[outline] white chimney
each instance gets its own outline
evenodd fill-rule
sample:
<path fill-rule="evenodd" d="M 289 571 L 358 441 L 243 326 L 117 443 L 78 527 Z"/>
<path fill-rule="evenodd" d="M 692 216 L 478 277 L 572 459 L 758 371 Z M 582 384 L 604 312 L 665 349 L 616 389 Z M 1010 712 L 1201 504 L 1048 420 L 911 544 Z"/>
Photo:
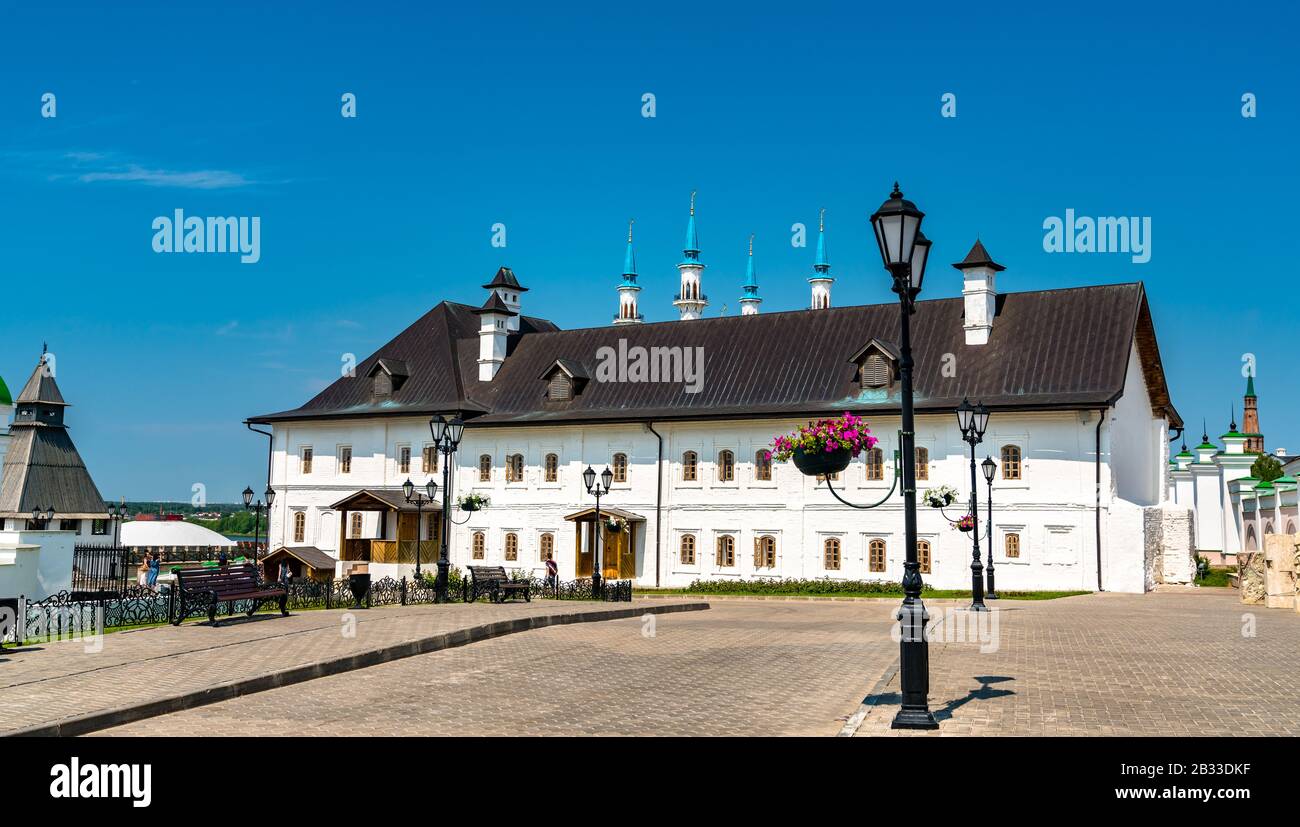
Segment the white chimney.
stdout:
<path fill-rule="evenodd" d="M 996 312 L 996 290 L 995 283 L 996 273 L 1006 269 L 991 259 L 981 242 L 977 240 L 965 260 L 952 266 L 963 273 L 964 322 L 965 340 L 966 345 L 983 345 L 989 342 Z"/>
<path fill-rule="evenodd" d="M 492 381 L 505 359 L 511 320 L 519 315 L 509 308 L 495 290 L 482 307 L 474 311 L 480 318 L 480 327 L 479 331 L 480 349 L 478 361 L 480 381 Z"/>

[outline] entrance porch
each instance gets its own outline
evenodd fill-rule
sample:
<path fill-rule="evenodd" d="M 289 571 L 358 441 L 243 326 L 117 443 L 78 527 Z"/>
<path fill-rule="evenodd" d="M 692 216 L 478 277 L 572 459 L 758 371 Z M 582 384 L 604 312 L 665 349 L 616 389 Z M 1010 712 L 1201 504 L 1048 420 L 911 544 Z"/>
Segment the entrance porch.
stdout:
<path fill-rule="evenodd" d="M 592 574 L 597 531 L 601 531 L 601 577 L 607 580 L 630 580 L 636 578 L 636 553 L 638 537 L 644 536 L 645 517 L 613 506 L 600 508 L 600 525 L 596 521 L 596 509 L 592 507 L 566 516 L 565 519 L 575 523 L 575 578 L 590 578 Z M 609 523 L 612 519 L 618 524 L 611 530 Z"/>
<path fill-rule="evenodd" d="M 400 577 L 407 573 L 405 567 L 414 567 L 418 559 L 421 567 L 437 564 L 441 542 L 441 503 L 426 504 L 421 514 L 413 505 L 406 502 L 403 491 L 383 489 L 362 489 L 330 506 L 339 513 L 339 546 L 340 574 L 347 574 L 354 562 L 370 562 L 370 572 L 377 577 L 388 576 Z M 375 537 L 360 536 L 351 514 L 378 512 L 378 525 Z M 378 569 L 374 564 L 395 566 L 392 570 Z"/>

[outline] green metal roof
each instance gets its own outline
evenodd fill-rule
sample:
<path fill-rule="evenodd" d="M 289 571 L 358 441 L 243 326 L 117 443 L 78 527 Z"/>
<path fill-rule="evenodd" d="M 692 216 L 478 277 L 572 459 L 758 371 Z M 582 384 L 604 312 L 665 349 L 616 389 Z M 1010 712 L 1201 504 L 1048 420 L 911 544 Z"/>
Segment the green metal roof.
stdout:
<path fill-rule="evenodd" d="M 13 401 L 10 392 L 5 383 L 2 377 L 0 377 L 0 405 L 12 405 Z"/>

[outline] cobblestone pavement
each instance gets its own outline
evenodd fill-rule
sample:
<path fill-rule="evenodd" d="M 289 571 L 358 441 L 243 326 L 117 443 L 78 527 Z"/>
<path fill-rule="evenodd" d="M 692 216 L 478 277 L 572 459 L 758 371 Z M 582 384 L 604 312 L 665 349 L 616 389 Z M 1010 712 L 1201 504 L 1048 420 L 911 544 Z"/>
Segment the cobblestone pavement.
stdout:
<path fill-rule="evenodd" d="M 999 601 L 999 650 L 982 655 L 974 643 L 932 643 L 930 704 L 941 724 L 937 733 L 898 732 L 888 729 L 898 703 L 898 675 L 883 688 L 857 734 L 925 737 L 963 735 L 1300 735 L 1300 614 L 1241 604 L 1234 591 L 1204 590 L 1198 593 L 1102 594 L 1035 603 Z"/>
<path fill-rule="evenodd" d="M 0 650 L 0 734 L 96 712 L 136 705 L 224 684 L 492 623 L 532 616 L 597 612 L 630 605 L 563 601 L 535 601 L 528 603 L 387 607 L 351 612 L 344 610 L 302 611 L 285 618 L 276 614 L 237 619 L 217 627 L 194 623 L 110 633 L 99 639 L 103 647 L 97 652 L 83 640 L 62 640 Z M 355 620 L 355 632 L 349 637 L 348 617 Z"/>
<path fill-rule="evenodd" d="M 411 658 L 106 730 L 104 735 L 152 735 L 176 730 L 211 734 L 436 735 L 834 735 L 895 657 L 896 646 L 888 636 L 894 602 L 837 603 L 716 601 L 708 611 L 656 616 L 651 638 L 644 619 L 550 627 Z"/>

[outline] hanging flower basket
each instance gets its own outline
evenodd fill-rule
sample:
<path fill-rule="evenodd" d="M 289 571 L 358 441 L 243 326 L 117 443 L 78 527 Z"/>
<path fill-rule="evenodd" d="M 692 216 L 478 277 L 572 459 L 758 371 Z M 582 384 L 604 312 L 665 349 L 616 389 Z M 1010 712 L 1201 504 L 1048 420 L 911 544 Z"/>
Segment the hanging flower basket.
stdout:
<path fill-rule="evenodd" d="M 485 496 L 477 494 L 462 495 L 458 500 L 458 505 L 461 510 L 465 512 L 475 512 L 487 507 L 490 503 L 490 499 Z"/>
<path fill-rule="evenodd" d="M 967 515 L 960 518 L 953 526 L 962 532 L 971 532 L 974 528 L 975 521 L 973 515 Z"/>
<path fill-rule="evenodd" d="M 626 519 L 618 518 L 607 518 L 602 521 L 607 533 L 617 533 L 621 532 L 626 533 L 630 533 L 630 526 Z"/>
<path fill-rule="evenodd" d="M 938 486 L 938 487 L 926 489 L 923 493 L 922 498 L 931 508 L 941 509 L 955 502 L 958 497 L 958 492 L 950 486 Z"/>
<path fill-rule="evenodd" d="M 811 422 L 793 433 L 776 437 L 773 443 L 774 449 L 767 454 L 781 461 L 792 460 L 801 473 L 810 476 L 835 474 L 846 469 L 852 458 L 856 457 L 864 450 L 872 448 L 878 441 L 861 418 L 846 412 L 842 417 Z"/>

